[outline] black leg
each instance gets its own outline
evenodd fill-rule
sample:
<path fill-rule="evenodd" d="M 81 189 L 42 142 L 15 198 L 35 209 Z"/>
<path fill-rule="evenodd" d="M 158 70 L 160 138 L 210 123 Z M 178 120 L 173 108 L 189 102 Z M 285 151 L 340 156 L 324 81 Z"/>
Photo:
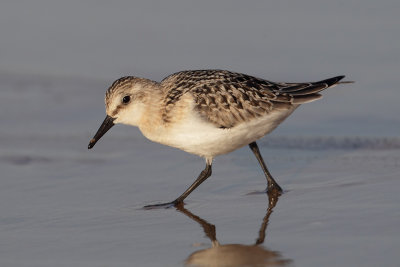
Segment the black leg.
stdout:
<path fill-rule="evenodd" d="M 253 142 L 249 144 L 250 149 L 252 150 L 258 161 L 266 177 L 267 181 L 267 192 L 270 193 L 276 193 L 280 194 L 282 193 L 282 189 L 281 188 L 276 181 L 275 181 L 267 168 L 266 164 L 265 164 L 260 152 L 258 146 L 256 142 Z"/>
<path fill-rule="evenodd" d="M 184 199 L 194 190 L 203 182 L 209 177 L 211 176 L 212 172 L 212 165 L 207 163 L 205 168 L 200 174 L 193 184 L 180 196 L 175 200 L 172 202 L 175 206 L 176 205 L 183 202 Z"/>
<path fill-rule="evenodd" d="M 207 162 L 206 166 L 205 168 L 194 182 L 183 194 L 173 201 L 168 203 L 157 204 L 153 205 L 148 205 L 143 208 L 148 209 L 149 209 L 161 207 L 165 207 L 167 208 L 172 206 L 176 206 L 183 203 L 183 200 L 193 191 L 203 182 L 209 177 L 211 176 L 212 172 L 212 164 Z"/>

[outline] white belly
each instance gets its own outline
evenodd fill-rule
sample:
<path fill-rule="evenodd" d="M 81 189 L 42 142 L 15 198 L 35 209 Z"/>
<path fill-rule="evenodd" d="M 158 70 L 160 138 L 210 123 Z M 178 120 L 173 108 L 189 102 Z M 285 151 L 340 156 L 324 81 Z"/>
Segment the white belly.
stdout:
<path fill-rule="evenodd" d="M 270 132 L 274 129 L 288 116 L 293 112 L 294 109 L 286 112 L 279 111 L 271 113 L 261 118 L 255 119 L 249 122 L 240 124 L 232 128 L 226 129 L 219 128 L 213 124 L 195 115 L 189 116 L 180 122 L 172 125 L 167 129 L 155 135 L 146 135 L 150 140 L 181 149 L 187 152 L 207 158 L 213 158 L 216 156 L 231 152 L 252 142 L 262 137 Z"/>

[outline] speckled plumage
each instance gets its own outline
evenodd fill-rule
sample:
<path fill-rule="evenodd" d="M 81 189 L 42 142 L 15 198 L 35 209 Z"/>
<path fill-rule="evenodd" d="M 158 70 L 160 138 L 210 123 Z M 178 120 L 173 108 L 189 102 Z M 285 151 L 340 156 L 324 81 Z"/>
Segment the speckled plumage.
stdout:
<path fill-rule="evenodd" d="M 338 82 L 342 77 L 337 77 L 323 81 L 314 83 L 276 83 L 239 73 L 231 72 L 223 70 L 198 70 L 194 71 L 184 71 L 173 74 L 165 78 L 160 84 L 166 94 L 164 100 L 165 110 L 163 114 L 163 119 L 169 122 L 169 113 L 174 107 L 175 103 L 179 101 L 181 96 L 188 93 L 192 95 L 196 105 L 196 110 L 205 118 L 219 127 L 224 128 L 230 128 L 236 125 L 267 114 L 275 110 L 288 110 L 294 108 L 296 105 L 312 101 L 321 98 L 319 92 Z"/>
<path fill-rule="evenodd" d="M 115 124 L 119 123 L 137 126 L 145 137 L 155 142 L 177 148 L 202 157 L 206 159 L 206 166 L 197 179 L 183 194 L 174 201 L 166 204 L 179 204 L 201 183 L 211 175 L 211 167 L 213 159 L 217 156 L 228 153 L 246 145 L 250 147 L 260 164 L 268 181 L 268 192 L 274 192 L 279 194 L 283 191 L 270 174 L 260 154 L 256 141 L 273 130 L 301 104 L 313 101 L 322 97 L 319 92 L 338 83 L 345 76 L 339 76 L 317 82 L 307 83 L 281 83 L 273 82 L 247 75 L 223 70 L 195 70 L 175 73 L 158 82 L 131 76 L 123 77 L 115 81 L 107 91 L 105 99 L 107 116 L 88 146 L 90 148 Z"/>

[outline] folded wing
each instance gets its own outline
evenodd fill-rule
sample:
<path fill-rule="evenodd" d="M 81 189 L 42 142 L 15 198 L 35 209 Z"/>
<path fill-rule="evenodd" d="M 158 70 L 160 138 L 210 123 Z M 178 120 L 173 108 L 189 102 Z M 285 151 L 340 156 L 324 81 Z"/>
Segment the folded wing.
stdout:
<path fill-rule="evenodd" d="M 268 114 L 272 112 L 286 112 L 297 107 L 298 105 L 316 100 L 322 97 L 319 92 L 338 83 L 345 76 L 339 76 L 317 82 L 307 83 L 276 83 L 243 74 L 218 70 L 206 70 L 204 71 L 190 71 L 174 74 L 167 78 L 162 82 L 166 85 L 170 85 L 166 93 L 166 107 L 173 108 L 174 103 L 184 94 L 188 93 L 192 94 L 195 104 L 195 108 L 203 118 L 222 128 L 231 128 L 243 122 L 251 120 Z"/>

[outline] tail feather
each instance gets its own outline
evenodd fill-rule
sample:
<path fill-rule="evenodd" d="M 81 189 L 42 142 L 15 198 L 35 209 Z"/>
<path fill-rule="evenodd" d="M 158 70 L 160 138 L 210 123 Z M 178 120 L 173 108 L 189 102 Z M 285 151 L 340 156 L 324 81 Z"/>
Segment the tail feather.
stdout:
<path fill-rule="evenodd" d="M 291 92 L 289 92 L 290 95 L 295 96 L 300 96 L 314 94 L 319 92 L 329 87 L 326 83 L 322 83 L 320 84 L 314 84 L 303 89 L 297 91 Z"/>
<path fill-rule="evenodd" d="M 336 84 L 348 84 L 355 83 L 355 81 L 341 81 Z"/>

